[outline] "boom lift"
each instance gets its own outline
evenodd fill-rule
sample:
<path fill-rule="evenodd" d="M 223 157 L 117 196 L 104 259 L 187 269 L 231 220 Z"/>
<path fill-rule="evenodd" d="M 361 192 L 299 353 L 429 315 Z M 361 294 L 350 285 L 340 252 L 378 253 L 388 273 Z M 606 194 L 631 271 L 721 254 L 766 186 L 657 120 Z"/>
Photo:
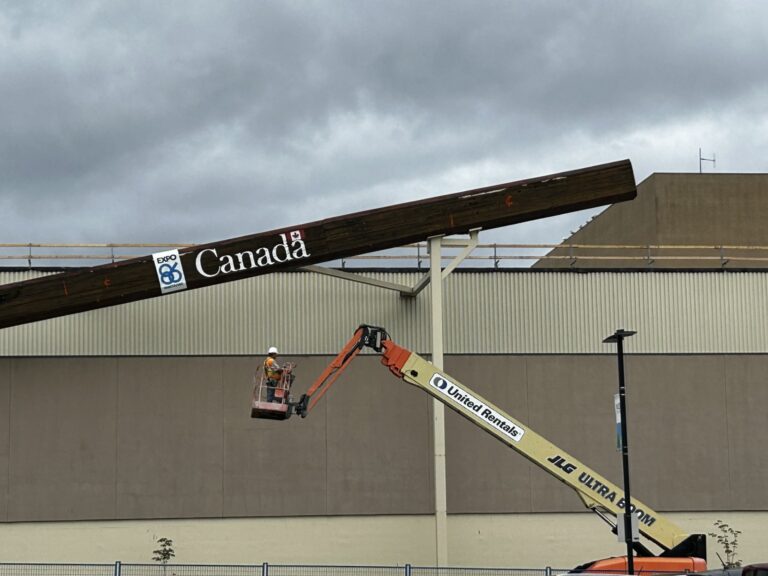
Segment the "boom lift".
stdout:
<path fill-rule="evenodd" d="M 293 371 L 295 367 L 295 363 L 285 363 L 282 367 L 279 380 L 273 383 L 268 380 L 261 365 L 254 374 L 253 379 L 254 388 L 252 400 L 251 417 L 256 418 L 283 420 L 290 416 L 289 392 L 294 381 Z M 271 402 L 269 391 L 273 389 Z"/>
<path fill-rule="evenodd" d="M 308 414 L 355 357 L 366 347 L 382 355 L 381 361 L 394 375 L 424 391 L 513 449 L 576 491 L 585 505 L 611 526 L 614 533 L 617 529 L 617 519 L 624 515 L 623 491 L 603 477 L 502 410 L 418 355 L 394 343 L 383 328 L 362 324 L 342 350 L 297 402 L 287 400 L 272 414 L 262 406 L 252 413 L 252 417 L 285 419 L 295 413 L 303 418 Z M 703 534 L 689 534 L 641 502 L 632 498 L 632 511 L 637 518 L 640 533 L 663 550 L 658 556 L 640 542 L 634 543 L 635 554 L 634 565 L 637 572 L 695 572 L 706 570 L 706 540 Z M 627 572 L 627 557 L 615 557 L 588 563 L 576 569 L 582 571 Z"/>

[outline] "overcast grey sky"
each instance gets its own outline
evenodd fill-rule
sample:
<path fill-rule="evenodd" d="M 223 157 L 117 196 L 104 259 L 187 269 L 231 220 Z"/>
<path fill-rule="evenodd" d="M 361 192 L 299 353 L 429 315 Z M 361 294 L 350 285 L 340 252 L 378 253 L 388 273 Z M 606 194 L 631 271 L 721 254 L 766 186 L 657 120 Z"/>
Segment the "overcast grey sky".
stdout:
<path fill-rule="evenodd" d="M 768 172 L 768 1 L 475 0 L 225 1 L 0 1 L 0 242 L 207 242 L 401 202 L 629 158 L 639 182 L 654 172 L 697 172 L 699 146 L 705 157 L 717 156 L 716 172 Z M 482 234 L 481 241 L 558 242 L 596 212 L 590 211 Z"/>

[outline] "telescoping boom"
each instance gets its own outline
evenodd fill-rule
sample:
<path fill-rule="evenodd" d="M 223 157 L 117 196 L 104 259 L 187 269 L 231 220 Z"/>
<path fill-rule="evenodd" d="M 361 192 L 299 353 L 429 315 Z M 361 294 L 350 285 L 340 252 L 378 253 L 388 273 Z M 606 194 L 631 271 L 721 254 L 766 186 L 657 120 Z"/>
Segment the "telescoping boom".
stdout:
<path fill-rule="evenodd" d="M 394 375 L 424 391 L 527 458 L 532 462 L 576 491 L 586 507 L 596 513 L 616 531 L 616 519 L 624 515 L 623 491 L 608 480 L 501 409 L 415 353 L 394 343 L 383 328 L 361 325 L 342 350 L 299 400 L 289 406 L 288 417 L 292 412 L 305 417 L 361 350 L 366 347 L 382 354 L 381 361 Z M 706 569 L 706 540 L 703 534 L 689 534 L 645 504 L 633 498 L 631 508 L 637 518 L 640 533 L 663 550 L 656 556 L 643 543 L 635 542 L 636 569 L 647 571 L 700 571 Z M 619 564 L 605 560 L 589 564 L 591 569 L 614 570 L 622 568 Z"/>

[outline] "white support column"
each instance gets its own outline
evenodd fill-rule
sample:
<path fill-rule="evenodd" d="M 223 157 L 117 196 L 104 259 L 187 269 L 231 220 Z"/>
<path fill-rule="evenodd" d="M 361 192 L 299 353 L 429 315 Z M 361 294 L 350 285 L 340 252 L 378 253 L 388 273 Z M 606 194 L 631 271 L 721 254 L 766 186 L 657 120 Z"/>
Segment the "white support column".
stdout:
<path fill-rule="evenodd" d="M 435 516 L 436 566 L 447 566 L 448 562 L 447 505 L 446 484 L 445 435 L 445 415 L 443 403 L 433 399 L 434 472 L 435 484 Z M 441 245 L 442 237 L 433 237 L 429 239 L 430 253 L 432 338 L 432 362 L 438 369 L 443 369 L 443 335 Z"/>

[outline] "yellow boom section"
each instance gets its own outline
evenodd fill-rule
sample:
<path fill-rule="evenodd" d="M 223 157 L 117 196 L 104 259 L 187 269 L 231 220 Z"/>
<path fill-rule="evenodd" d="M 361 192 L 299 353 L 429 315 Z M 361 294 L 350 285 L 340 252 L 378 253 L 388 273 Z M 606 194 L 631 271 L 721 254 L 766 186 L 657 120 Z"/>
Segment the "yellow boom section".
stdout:
<path fill-rule="evenodd" d="M 407 382 L 420 388 L 515 450 L 576 491 L 588 507 L 599 513 L 608 512 L 616 517 L 624 514 L 623 490 L 538 434 L 478 394 L 415 353 L 411 354 L 402 365 L 402 378 Z M 649 539 L 667 550 L 673 548 L 689 536 L 679 527 L 633 497 L 630 505 L 638 521 L 639 531 Z"/>

